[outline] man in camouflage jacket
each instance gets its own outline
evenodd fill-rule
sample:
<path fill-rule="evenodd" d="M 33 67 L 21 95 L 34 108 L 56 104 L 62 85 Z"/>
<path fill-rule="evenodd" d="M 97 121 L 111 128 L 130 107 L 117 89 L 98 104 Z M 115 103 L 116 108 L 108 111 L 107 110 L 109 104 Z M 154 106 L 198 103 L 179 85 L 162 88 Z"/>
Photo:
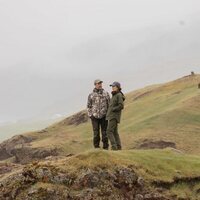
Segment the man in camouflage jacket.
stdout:
<path fill-rule="evenodd" d="M 108 92 L 105 91 L 102 87 L 102 85 L 103 81 L 99 80 L 95 80 L 94 83 L 95 87 L 93 91 L 88 97 L 87 107 L 88 115 L 91 119 L 93 128 L 93 144 L 95 148 L 100 148 L 100 128 L 101 130 L 103 146 L 103 149 L 108 149 L 109 146 L 108 141 L 107 133 L 106 132 L 107 128 L 107 124 L 106 115 L 107 113 L 110 100 L 110 96 Z"/>

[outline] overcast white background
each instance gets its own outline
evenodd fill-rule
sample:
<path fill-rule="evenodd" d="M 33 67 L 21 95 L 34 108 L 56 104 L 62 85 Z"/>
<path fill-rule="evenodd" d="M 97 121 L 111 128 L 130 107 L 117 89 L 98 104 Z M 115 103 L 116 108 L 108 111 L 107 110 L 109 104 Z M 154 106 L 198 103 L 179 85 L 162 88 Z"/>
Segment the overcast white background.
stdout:
<path fill-rule="evenodd" d="M 168 81 L 188 74 L 193 70 L 200 73 L 200 0 L 194 0 L 70 0 L 0 0 L 0 118 L 1 122 L 30 118 L 49 118 L 58 114 L 67 115 L 85 107 L 88 93 L 93 89 L 93 79 L 100 78 L 105 80 L 105 89 L 110 89 L 106 86 L 111 82 L 117 80 L 122 83 L 124 91 L 129 91 L 146 85 Z"/>

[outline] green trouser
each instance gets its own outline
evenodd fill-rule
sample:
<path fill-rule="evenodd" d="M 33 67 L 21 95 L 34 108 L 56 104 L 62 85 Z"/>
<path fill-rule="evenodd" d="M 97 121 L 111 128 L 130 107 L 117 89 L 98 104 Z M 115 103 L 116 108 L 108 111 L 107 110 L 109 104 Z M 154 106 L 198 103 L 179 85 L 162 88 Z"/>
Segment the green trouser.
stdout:
<path fill-rule="evenodd" d="M 93 144 L 95 148 L 100 148 L 100 128 L 101 130 L 103 146 L 103 149 L 108 149 L 109 147 L 107 134 L 106 129 L 107 131 L 107 121 L 105 117 L 100 119 L 97 119 L 93 117 L 91 118 L 93 129 L 93 134 L 94 132 L 93 139 Z"/>
<path fill-rule="evenodd" d="M 109 120 L 108 123 L 107 134 L 110 141 L 112 150 L 120 150 L 122 149 L 121 144 L 121 142 L 118 131 L 118 123 L 116 119 L 111 119 L 113 120 Z"/>

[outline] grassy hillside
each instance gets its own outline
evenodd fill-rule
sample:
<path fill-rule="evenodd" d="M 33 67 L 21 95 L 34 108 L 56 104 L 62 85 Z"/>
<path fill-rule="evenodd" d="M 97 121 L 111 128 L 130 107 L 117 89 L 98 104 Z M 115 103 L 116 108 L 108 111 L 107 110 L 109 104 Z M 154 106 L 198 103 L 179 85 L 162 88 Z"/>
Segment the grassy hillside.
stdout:
<path fill-rule="evenodd" d="M 93 150 L 92 141 L 92 128 L 86 112 L 82 111 L 57 123 L 43 130 L 28 133 L 23 135 L 16 136 L 0 144 L 0 198 L 15 199 L 58 199 L 113 199 L 174 200 L 196 200 L 200 198 L 200 91 L 197 87 L 200 82 L 200 75 L 191 75 L 168 83 L 150 86 L 127 94 L 120 130 L 124 150 L 118 151 Z"/>
<path fill-rule="evenodd" d="M 126 150 L 118 152 L 96 151 L 86 151 L 85 153 L 79 154 L 76 156 L 72 157 L 67 161 L 68 165 L 64 165 L 65 161 L 66 160 L 58 162 L 56 166 L 60 166 L 66 170 L 71 172 L 75 171 L 76 173 L 83 168 L 95 170 L 96 168 L 100 168 L 113 170 L 114 166 L 129 167 L 134 169 L 136 173 L 151 185 L 156 187 L 159 186 L 163 188 L 167 189 L 167 194 L 174 194 L 179 196 L 183 198 L 190 197 L 190 199 L 195 199 L 200 196 L 199 192 L 196 192 L 200 190 L 200 157 L 196 156 L 188 155 L 181 154 L 172 150 L 168 149 L 164 150 Z"/>
<path fill-rule="evenodd" d="M 152 148 L 156 147 L 161 148 L 169 143 L 173 147 L 187 153 L 191 153 L 200 155 L 200 100 L 200 90 L 197 86 L 200 81 L 200 75 L 190 75 L 168 83 L 147 87 L 130 93 L 126 95 L 127 97 L 125 104 L 122 121 L 120 125 L 120 133 L 124 150 L 125 149 L 142 148 Z M 72 118 L 78 118 L 80 114 L 77 114 L 47 128 L 43 133 L 39 132 L 26 133 L 37 139 L 31 143 L 33 147 L 39 147 L 52 146 L 61 147 L 65 152 L 72 153 L 77 153 L 92 148 L 92 130 L 91 123 L 88 121 L 77 125 L 76 123 L 69 125 L 68 121 Z"/>

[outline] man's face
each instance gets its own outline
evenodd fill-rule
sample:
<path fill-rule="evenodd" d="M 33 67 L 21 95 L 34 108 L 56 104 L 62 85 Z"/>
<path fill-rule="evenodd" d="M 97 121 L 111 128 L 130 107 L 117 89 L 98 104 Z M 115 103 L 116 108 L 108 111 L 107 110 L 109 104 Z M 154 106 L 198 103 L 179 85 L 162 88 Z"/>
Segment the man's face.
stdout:
<path fill-rule="evenodd" d="M 102 82 L 95 84 L 96 89 L 102 89 Z"/>

